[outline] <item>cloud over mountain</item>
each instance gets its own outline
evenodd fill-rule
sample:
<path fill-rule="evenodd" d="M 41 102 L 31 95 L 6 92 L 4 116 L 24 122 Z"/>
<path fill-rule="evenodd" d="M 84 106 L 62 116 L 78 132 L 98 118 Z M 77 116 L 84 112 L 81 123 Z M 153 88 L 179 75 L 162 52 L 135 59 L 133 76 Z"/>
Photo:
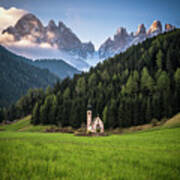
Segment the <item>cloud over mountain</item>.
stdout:
<path fill-rule="evenodd" d="M 118 28 L 112 39 L 108 38 L 100 47 L 97 52 L 94 47 L 94 45 L 90 42 L 82 42 L 73 31 L 69 28 L 60 20 L 57 25 L 54 20 L 50 20 L 48 24 L 44 25 L 39 18 L 32 14 L 20 9 L 12 8 L 8 9 L 0 8 L 0 12 L 3 12 L 3 22 L 0 17 L 0 27 L 4 27 L 2 32 L 0 36 L 0 43 L 16 53 L 33 59 L 40 58 L 53 58 L 64 59 L 68 63 L 74 66 L 79 69 L 86 69 L 100 61 L 107 58 L 124 51 L 129 47 L 136 44 L 140 43 L 146 39 L 157 35 L 165 31 L 169 31 L 174 29 L 175 27 L 170 24 L 166 24 L 165 29 L 163 30 L 161 22 L 156 20 L 152 24 L 147 32 L 144 24 L 139 25 L 136 33 L 128 33 L 124 27 Z M 11 23 L 10 22 L 10 18 L 14 24 L 7 27 L 3 26 L 4 21 Z M 18 19 L 19 16 L 23 16 L 21 17 Z"/>
<path fill-rule="evenodd" d="M 18 19 L 20 18 L 28 12 L 22 9 L 18 9 L 14 7 L 12 7 L 8 9 L 6 9 L 2 7 L 0 7 L 0 34 L 1 32 L 1 31 L 9 26 L 14 26 Z"/>

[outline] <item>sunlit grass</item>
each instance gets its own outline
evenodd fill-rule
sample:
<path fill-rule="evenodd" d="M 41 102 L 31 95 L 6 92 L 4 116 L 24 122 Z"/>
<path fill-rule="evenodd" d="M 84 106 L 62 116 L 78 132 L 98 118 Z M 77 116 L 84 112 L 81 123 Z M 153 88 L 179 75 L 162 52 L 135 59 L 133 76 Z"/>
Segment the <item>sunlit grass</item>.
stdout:
<path fill-rule="evenodd" d="M 106 137 L 77 137 L 71 134 L 49 133 L 44 133 L 16 132 L 8 131 L 0 132 L 0 179 L 74 179 L 97 179 L 136 179 L 140 180 L 155 179 L 174 179 L 180 179 L 180 128 L 172 128 L 170 129 L 161 129 L 153 131 L 129 134 L 121 135 L 113 135 Z"/>
<path fill-rule="evenodd" d="M 14 122 L 11 124 L 0 126 L 0 130 L 3 129 L 1 130 L 12 131 L 28 132 L 42 132 L 46 130 L 46 129 L 51 126 L 47 126 L 41 125 L 34 126 L 30 123 L 31 115 L 27 116 L 21 119 L 16 121 L 17 122 Z"/>

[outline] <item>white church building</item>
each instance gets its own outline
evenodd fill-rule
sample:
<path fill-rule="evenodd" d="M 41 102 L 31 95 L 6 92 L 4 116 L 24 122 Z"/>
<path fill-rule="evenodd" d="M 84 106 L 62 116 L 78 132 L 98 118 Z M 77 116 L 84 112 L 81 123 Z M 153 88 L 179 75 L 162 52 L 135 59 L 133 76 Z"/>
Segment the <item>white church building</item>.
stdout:
<path fill-rule="evenodd" d="M 103 122 L 100 118 L 99 116 L 98 116 L 92 120 L 92 111 L 90 106 L 89 105 L 87 112 L 87 132 L 98 133 L 98 132 L 100 133 L 104 133 L 104 126 Z"/>

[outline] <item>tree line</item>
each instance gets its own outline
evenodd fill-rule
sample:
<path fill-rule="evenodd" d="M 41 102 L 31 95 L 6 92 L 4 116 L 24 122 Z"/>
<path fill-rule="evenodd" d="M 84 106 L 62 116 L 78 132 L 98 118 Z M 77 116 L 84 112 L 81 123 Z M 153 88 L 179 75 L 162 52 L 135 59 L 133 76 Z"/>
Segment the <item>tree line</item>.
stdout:
<path fill-rule="evenodd" d="M 75 75 L 73 79 L 66 78 L 65 80 L 56 83 L 53 88 L 48 87 L 45 92 L 42 89 L 30 90 L 27 95 L 20 98 L 16 104 L 7 110 L 11 111 L 10 116 L 15 112 L 13 118 L 32 114 L 31 122 L 34 124 L 54 124 L 62 126 L 70 126 L 77 128 L 81 126 L 81 124 L 86 122 L 86 109 L 88 104 L 92 104 L 94 116 L 98 114 L 102 117 L 106 128 L 128 127 L 134 125 L 138 125 L 148 123 L 154 118 L 158 120 L 164 118 L 168 118 L 180 111 L 180 30 L 177 29 L 171 32 L 165 33 L 147 40 L 140 44 L 130 47 L 126 52 L 119 54 L 100 63 L 95 67 L 90 69 L 90 71 L 79 75 Z M 6 113 L 7 118 L 9 119 L 7 111 Z"/>

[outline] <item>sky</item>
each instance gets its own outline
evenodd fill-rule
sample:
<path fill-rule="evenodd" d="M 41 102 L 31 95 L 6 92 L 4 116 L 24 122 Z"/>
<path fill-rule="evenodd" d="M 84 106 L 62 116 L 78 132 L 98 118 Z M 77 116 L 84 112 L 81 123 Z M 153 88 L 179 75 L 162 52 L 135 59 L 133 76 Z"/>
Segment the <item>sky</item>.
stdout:
<path fill-rule="evenodd" d="M 82 42 L 86 42 L 91 41 L 95 45 L 96 49 L 109 37 L 113 37 L 118 27 L 125 27 L 129 33 L 132 32 L 136 32 L 138 25 L 144 23 L 147 29 L 148 29 L 154 20 L 160 20 L 164 26 L 165 23 L 169 23 L 175 25 L 176 27 L 180 27 L 180 0 L 149 0 L 151 1 L 143 0 L 76 0 L 0 0 L 0 31 L 5 27 L 10 24 L 14 25 L 18 18 L 25 13 L 29 12 L 35 14 L 46 26 L 50 19 L 52 19 L 58 24 L 59 21 L 63 21 L 65 25 L 71 28 L 73 32 L 77 35 Z"/>

